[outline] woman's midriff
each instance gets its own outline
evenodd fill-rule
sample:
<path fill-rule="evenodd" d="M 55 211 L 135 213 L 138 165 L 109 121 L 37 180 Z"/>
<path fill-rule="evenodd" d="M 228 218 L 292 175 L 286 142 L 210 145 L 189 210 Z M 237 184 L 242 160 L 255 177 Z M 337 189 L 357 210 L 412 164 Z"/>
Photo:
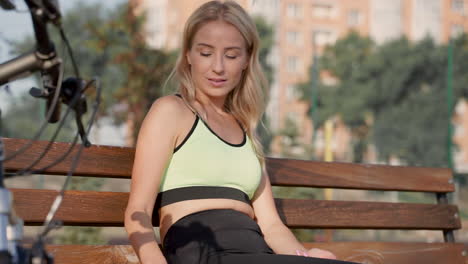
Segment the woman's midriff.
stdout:
<path fill-rule="evenodd" d="M 183 201 L 167 205 L 161 208 L 159 212 L 160 218 L 160 232 L 161 244 L 164 240 L 164 238 L 171 225 L 183 217 L 190 214 L 206 210 L 217 209 L 232 209 L 244 213 L 253 219 L 254 219 L 254 213 L 253 209 L 250 205 L 240 201 L 229 199 L 200 199 L 198 200 L 191 200 Z"/>

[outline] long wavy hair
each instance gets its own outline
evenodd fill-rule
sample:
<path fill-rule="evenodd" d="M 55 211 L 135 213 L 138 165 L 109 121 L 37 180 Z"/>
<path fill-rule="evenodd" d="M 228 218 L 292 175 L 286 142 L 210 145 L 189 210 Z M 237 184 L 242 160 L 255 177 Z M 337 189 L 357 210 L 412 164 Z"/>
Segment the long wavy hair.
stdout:
<path fill-rule="evenodd" d="M 178 84 L 178 90 L 189 107 L 196 112 L 193 104 L 196 100 L 196 88 L 192 80 L 190 66 L 187 60 L 186 54 L 192 47 L 193 38 L 200 27 L 209 22 L 220 20 L 228 23 L 237 28 L 245 40 L 249 59 L 248 67 L 243 72 L 240 82 L 227 96 L 224 107 L 226 111 L 232 114 L 242 125 L 246 133 L 252 141 L 253 147 L 260 161 L 264 166 L 264 155 L 261 144 L 256 133 L 256 128 L 264 112 L 266 105 L 266 93 L 268 84 L 258 58 L 260 45 L 258 33 L 254 22 L 252 19 L 240 5 L 233 1 L 211 1 L 202 5 L 190 16 L 185 25 L 183 36 L 182 48 L 174 68 L 168 79 L 175 77 Z"/>

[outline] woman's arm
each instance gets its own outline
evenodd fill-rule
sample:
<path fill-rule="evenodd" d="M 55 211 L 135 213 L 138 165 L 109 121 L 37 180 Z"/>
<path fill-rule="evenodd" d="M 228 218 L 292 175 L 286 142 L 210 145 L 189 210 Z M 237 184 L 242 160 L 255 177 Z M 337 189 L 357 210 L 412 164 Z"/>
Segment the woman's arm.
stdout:
<path fill-rule="evenodd" d="M 263 170 L 262 179 L 257 191 L 253 200 L 253 206 L 257 222 L 261 229 L 267 243 L 275 253 L 279 254 L 300 255 L 315 257 L 336 259 L 336 257 L 330 252 L 317 249 L 312 249 L 308 250 L 299 242 L 291 231 L 287 228 L 279 217 L 273 197 L 270 182 L 266 170 Z"/>
<path fill-rule="evenodd" d="M 125 213 L 125 227 L 132 245 L 142 264 L 152 263 L 165 264 L 166 261 L 156 241 L 152 224 L 152 214 L 161 179 L 165 168 L 172 154 L 175 145 L 176 135 L 178 130 L 175 116 L 179 110 L 175 97 L 165 97 L 157 100 L 153 105 L 145 118 L 139 132 L 134 161 L 132 174 L 130 195 L 128 204 Z"/>

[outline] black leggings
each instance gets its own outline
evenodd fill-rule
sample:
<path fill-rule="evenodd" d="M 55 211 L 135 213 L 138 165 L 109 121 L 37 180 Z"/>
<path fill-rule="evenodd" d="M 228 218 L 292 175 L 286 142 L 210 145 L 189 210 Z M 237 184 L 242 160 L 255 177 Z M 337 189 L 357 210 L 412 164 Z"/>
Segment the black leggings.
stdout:
<path fill-rule="evenodd" d="M 198 212 L 188 215 L 180 219 L 170 227 L 163 241 L 163 252 L 169 264 L 246 264 L 250 263 L 289 264 L 351 264 L 352 262 L 288 255 L 276 255 L 266 243 L 261 232 L 260 228 L 255 221 L 243 213 L 229 209 L 216 209 Z"/>

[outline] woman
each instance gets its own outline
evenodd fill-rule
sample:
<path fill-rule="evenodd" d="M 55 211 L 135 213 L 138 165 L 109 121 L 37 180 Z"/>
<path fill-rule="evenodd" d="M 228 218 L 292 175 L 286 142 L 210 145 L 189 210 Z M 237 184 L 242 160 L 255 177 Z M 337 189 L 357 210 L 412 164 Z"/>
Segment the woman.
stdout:
<path fill-rule="evenodd" d="M 254 23 L 242 8 L 233 1 L 212 1 L 203 5 L 192 14 L 185 26 L 181 53 L 174 71 L 179 83 L 179 94 L 160 98 L 153 104 L 144 121 L 139 133 L 132 176 L 131 192 L 125 215 L 125 226 L 134 249 L 142 263 L 283 263 L 335 263 L 333 254 L 319 249 L 305 249 L 282 222 L 276 210 L 268 177 L 263 167 L 263 158 L 261 147 L 255 134 L 255 129 L 264 109 L 264 90 L 266 84 L 258 59 L 259 39 Z M 154 236 L 152 221 L 159 216 L 160 234 L 163 247 L 162 253 Z"/>

